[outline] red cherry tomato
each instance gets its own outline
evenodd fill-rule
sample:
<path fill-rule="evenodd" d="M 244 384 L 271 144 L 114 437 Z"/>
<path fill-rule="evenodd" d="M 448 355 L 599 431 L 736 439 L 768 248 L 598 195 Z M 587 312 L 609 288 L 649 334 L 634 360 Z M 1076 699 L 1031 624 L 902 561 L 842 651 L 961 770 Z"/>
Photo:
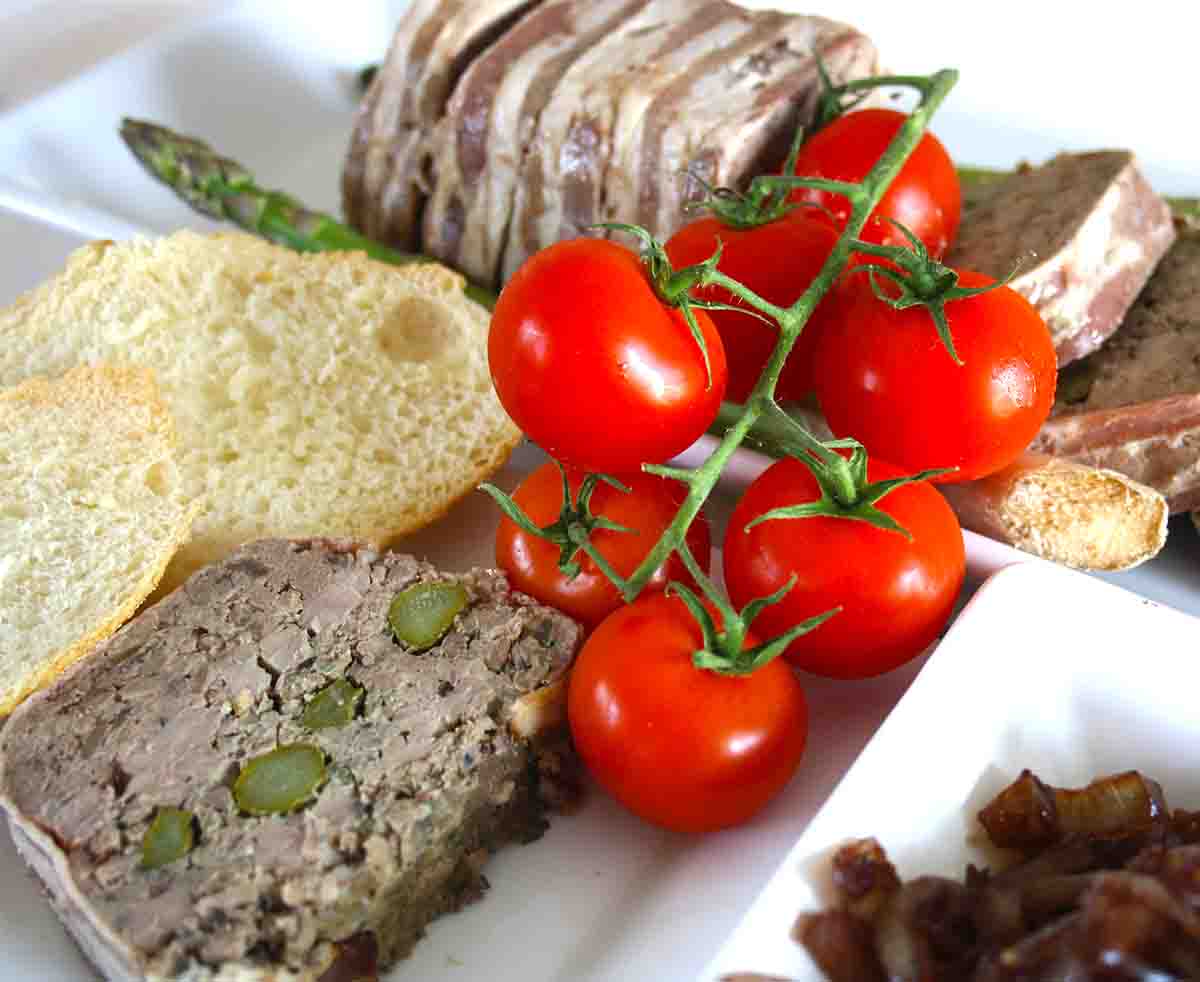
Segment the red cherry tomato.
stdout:
<path fill-rule="evenodd" d="M 938 338 L 931 314 L 923 306 L 897 311 L 875 296 L 864 274 L 857 274 L 845 283 L 839 295 L 839 317 L 824 326 L 815 354 L 816 393 L 833 433 L 856 438 L 877 455 L 911 472 L 934 467 L 958 467 L 957 471 L 936 480 L 949 482 L 975 479 L 1002 469 L 1026 449 L 1046 419 L 1053 404 L 1057 376 L 1055 351 L 1044 321 L 1028 301 L 1007 286 L 944 305 L 953 343 L 963 364 L 956 364 Z M 978 287 L 995 282 L 986 276 L 961 271 L 959 286 Z"/>
<path fill-rule="evenodd" d="M 637 255 L 616 243 L 597 239 L 575 239 L 555 244 L 535 254 L 516 273 L 501 293 L 491 321 L 488 348 L 491 376 L 502 405 L 525 434 L 554 457 L 588 471 L 625 472 L 639 469 L 641 464 L 663 462 L 690 446 L 714 420 L 727 384 L 725 354 L 715 327 L 703 310 L 695 315 L 706 343 L 711 370 L 710 384 L 702 353 L 680 311 L 661 304 Z"/>
<path fill-rule="evenodd" d="M 934 258 L 941 258 L 955 239 L 961 215 L 961 192 L 957 172 L 948 153 L 937 138 L 927 131 L 872 213 L 860 236 L 864 241 L 889 245 L 909 245 L 907 238 L 885 218 L 902 223 L 921 240 Z M 861 181 L 879 159 L 907 117 L 896 110 L 877 108 L 846 113 L 815 133 L 801 148 L 795 166 L 795 175 L 853 182 Z M 840 226 L 844 226 L 851 210 L 847 198 L 830 192 L 800 188 L 792 192 L 792 200 L 814 202 L 831 210 Z"/>
<path fill-rule="evenodd" d="M 525 531 L 503 515 L 496 532 L 496 561 L 515 588 L 574 617 L 588 627 L 594 627 L 625 602 L 615 586 L 585 553 L 575 555 L 581 571 L 571 579 L 558 570 L 559 547 Z M 630 490 L 628 494 L 600 481 L 589 502 L 592 516 L 602 516 L 630 530 L 626 533 L 595 528 L 590 540 L 600 554 L 622 576 L 630 576 L 673 519 L 686 493 L 684 485 L 652 475 L 636 472 L 616 476 Z M 546 463 L 532 472 L 511 496 L 536 526 L 543 527 L 558 520 L 563 504 L 561 475 L 553 463 Z M 707 573 L 711 557 L 711 537 L 708 523 L 702 512 L 690 525 L 686 539 L 693 556 Z M 662 590 L 672 579 L 692 583 L 679 557 L 674 554 L 652 577 L 645 588 L 651 591 Z M 577 498 L 583 475 L 578 470 L 567 469 L 573 502 Z"/>
<path fill-rule="evenodd" d="M 807 736 L 807 709 L 801 686 L 786 664 L 777 658 L 747 676 L 724 676 L 693 666 L 691 654 L 703 644 L 700 628 L 679 598 L 658 594 L 641 598 L 608 617 L 586 642 L 569 676 L 568 714 L 574 745 L 595 779 L 627 808 L 649 822 L 679 831 L 705 832 L 745 822 L 787 783 L 799 764 Z"/>
<path fill-rule="evenodd" d="M 772 465 L 750 485 L 731 515 L 723 548 L 724 574 L 730 596 L 739 609 L 753 599 L 773 593 L 795 576 L 797 582 L 781 601 L 764 609 L 753 625 L 764 636 L 776 636 L 807 619 L 840 605 L 842 610 L 791 644 L 785 656 L 800 668 L 829 677 L 851 679 L 874 676 L 898 667 L 923 651 L 937 637 L 950 616 L 964 578 L 966 557 L 959 523 L 943 497 L 925 482 L 901 486 L 883 497 L 876 505 L 910 531 L 912 538 L 856 520 L 826 516 L 768 520 L 746 529 L 752 520 L 776 508 L 819 500 L 819 486 L 808 467 L 796 459 L 784 459 Z M 868 479 L 873 482 L 902 475 L 897 468 L 877 460 L 868 462 Z"/>
<path fill-rule="evenodd" d="M 801 296 L 815 278 L 836 243 L 838 234 L 828 222 L 804 213 L 807 208 L 765 225 L 744 229 L 727 226 L 715 217 L 700 218 L 682 227 L 666 242 L 666 251 L 674 269 L 697 264 L 712 256 L 719 242 L 723 248 L 718 268 L 777 306 L 788 307 Z M 730 374 L 726 398 L 743 403 L 758 380 L 777 342 L 777 327 L 747 312 L 716 310 L 708 312 L 723 341 Z M 792 350 L 776 391 L 780 399 L 797 399 L 812 387 L 794 365 L 811 363 L 811 353 L 825 305 L 821 303 L 810 318 Z M 714 286 L 695 291 L 698 298 L 729 304 L 742 303 L 722 288 Z"/>

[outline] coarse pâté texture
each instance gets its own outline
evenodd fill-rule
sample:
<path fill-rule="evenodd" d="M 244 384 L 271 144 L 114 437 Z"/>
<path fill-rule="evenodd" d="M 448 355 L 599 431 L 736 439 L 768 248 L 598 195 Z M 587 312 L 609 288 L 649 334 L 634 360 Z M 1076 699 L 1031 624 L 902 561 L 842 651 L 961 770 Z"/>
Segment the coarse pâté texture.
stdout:
<path fill-rule="evenodd" d="M 510 590 L 502 575 L 490 570 L 450 576 L 414 559 L 322 541 L 265 540 L 250 544 L 140 615 L 53 687 L 34 696 L 11 718 L 0 739 L 0 793 L 18 848 L 45 882 L 59 916 L 107 979 L 272 982 L 315 982 L 346 958 L 383 968 L 406 955 L 431 919 L 475 897 L 482 887 L 481 866 L 493 847 L 539 835 L 561 758 L 553 743 L 528 740 L 513 732 L 526 708 L 562 679 L 581 637 L 571 620 Z M 279 814 L 248 815 L 237 782 L 246 765 L 281 746 L 315 747 L 324 758 L 323 778 L 299 806 Z M 463 586 L 469 602 L 437 644 L 417 652 L 395 639 L 388 623 L 389 606 L 402 589 L 429 581 Z M 179 809 L 194 817 L 192 849 L 156 868 L 146 868 L 142 845 L 153 820 L 163 809 Z M 342 679 L 365 691 L 360 708 L 345 724 L 308 729 L 303 714 L 317 694 Z"/>

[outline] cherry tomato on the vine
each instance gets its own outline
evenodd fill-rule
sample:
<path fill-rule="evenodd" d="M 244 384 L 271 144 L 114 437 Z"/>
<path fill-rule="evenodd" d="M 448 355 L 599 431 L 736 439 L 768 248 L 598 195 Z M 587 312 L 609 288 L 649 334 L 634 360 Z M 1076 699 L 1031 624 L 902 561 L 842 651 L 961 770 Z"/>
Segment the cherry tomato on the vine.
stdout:
<path fill-rule="evenodd" d="M 609 616 L 586 642 L 569 677 L 568 714 L 574 745 L 595 779 L 631 811 L 650 822 L 678 831 L 704 832 L 748 821 L 787 783 L 799 764 L 807 737 L 807 707 L 800 684 L 786 664 L 778 658 L 744 676 L 721 675 L 692 665 L 692 653 L 702 645 L 701 629 L 680 599 L 659 593 L 638 600 Z"/>
<path fill-rule="evenodd" d="M 664 246 L 674 269 L 697 264 L 711 257 L 720 243 L 722 251 L 718 268 L 778 307 L 789 307 L 802 295 L 819 272 L 839 237 L 828 222 L 801 209 L 767 224 L 749 228 L 730 227 L 713 216 L 697 219 L 680 228 Z M 778 327 L 748 312 L 715 310 L 708 312 L 723 341 L 729 373 L 726 398 L 743 403 L 760 377 L 778 339 Z M 792 349 L 776 392 L 781 399 L 798 398 L 811 387 L 803 382 L 794 385 L 792 380 L 801 378 L 793 366 L 811 361 L 811 351 L 825 304 L 816 308 Z M 712 286 L 693 291 L 698 298 L 735 305 L 743 303 L 721 287 Z"/>
<path fill-rule="evenodd" d="M 820 492 L 811 470 L 800 460 L 784 459 L 773 464 L 751 484 L 731 514 L 723 548 L 724 576 L 732 600 L 738 606 L 782 588 L 793 575 L 797 581 L 781 601 L 765 608 L 754 623 L 763 636 L 776 636 L 808 618 L 840 605 L 841 611 L 790 645 L 785 656 L 800 668 L 829 677 L 855 679 L 878 675 L 909 661 L 934 641 L 950 616 L 965 575 L 965 557 L 960 525 L 943 496 L 925 482 L 899 486 L 879 500 L 876 505 L 907 529 L 913 538 L 854 519 L 822 516 L 770 519 L 746 528 L 754 519 L 776 508 L 819 500 Z M 888 463 L 870 459 L 867 478 L 873 482 L 903 475 Z"/>
<path fill-rule="evenodd" d="M 926 132 L 872 213 L 859 237 L 864 241 L 888 245 L 908 245 L 908 239 L 886 218 L 902 223 L 922 241 L 933 258 L 940 258 L 955 240 L 961 215 L 961 191 L 957 172 L 947 151 L 932 133 Z M 796 175 L 852 182 L 861 181 L 873 167 L 907 118 L 904 113 L 882 108 L 871 108 L 847 113 L 816 132 L 801 146 L 794 171 Z M 844 225 L 851 211 L 846 197 L 822 190 L 798 188 L 791 193 L 792 200 L 814 202 L 831 210 L 840 225 Z"/>
<path fill-rule="evenodd" d="M 527 532 L 505 516 L 501 516 L 496 538 L 496 562 L 517 589 L 572 616 L 588 627 L 594 627 L 625 602 L 616 587 L 584 551 L 574 556 L 581 570 L 570 579 L 558 568 L 559 546 Z M 602 481 L 596 485 L 588 510 L 630 530 L 625 532 L 594 528 L 589 539 L 601 556 L 623 577 L 631 575 L 674 518 L 687 490 L 681 484 L 652 475 L 637 472 L 615 475 L 629 490 L 628 494 Z M 532 472 L 511 496 L 537 527 L 544 527 L 558 520 L 563 506 L 562 479 L 556 465 L 548 462 Z M 707 573 L 711 558 L 711 532 L 703 512 L 689 525 L 686 540 L 691 553 Z M 652 575 L 645 588 L 650 591 L 661 590 L 672 580 L 693 582 L 675 553 Z M 584 476 L 580 471 L 567 469 L 573 503 L 576 499 Z"/>
<path fill-rule="evenodd" d="M 827 421 L 836 436 L 854 436 L 868 451 L 912 472 L 926 468 L 957 467 L 956 471 L 934 480 L 947 482 L 969 480 L 991 474 L 1012 462 L 1033 440 L 1053 406 L 1057 375 L 1055 350 L 1043 319 L 1027 300 L 1007 287 L 944 304 L 953 344 L 963 364 L 956 364 L 938 337 L 931 313 L 920 305 L 897 311 L 875 295 L 864 273 L 847 280 L 838 297 L 840 316 L 822 331 L 815 354 L 816 392 Z M 962 270 L 958 284 L 969 289 L 995 282 L 984 275 Z"/>
<path fill-rule="evenodd" d="M 557 243 L 533 255 L 503 289 L 491 320 L 488 348 L 491 376 L 502 405 L 524 433 L 552 456 L 586 470 L 614 473 L 639 469 L 642 463 L 662 463 L 692 444 L 714 420 L 727 383 L 725 353 L 715 326 L 701 309 L 694 312 L 706 344 L 711 372 L 710 382 L 703 355 L 680 310 L 663 305 L 636 253 L 607 240 L 582 238 Z"/>

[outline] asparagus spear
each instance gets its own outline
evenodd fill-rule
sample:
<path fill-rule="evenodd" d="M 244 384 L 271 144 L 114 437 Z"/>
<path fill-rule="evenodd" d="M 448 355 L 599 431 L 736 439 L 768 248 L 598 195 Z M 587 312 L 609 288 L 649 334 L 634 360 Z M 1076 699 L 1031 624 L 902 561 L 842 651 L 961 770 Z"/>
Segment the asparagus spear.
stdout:
<path fill-rule="evenodd" d="M 166 184 L 198 212 L 215 219 L 232 222 L 241 228 L 298 251 L 361 250 L 377 260 L 396 265 L 431 261 L 427 256 L 398 252 L 360 234 L 326 214 L 309 209 L 285 192 L 263 189 L 242 165 L 215 152 L 209 145 L 150 122 L 124 118 L 119 132 L 124 142 L 151 175 Z M 495 293 L 484 287 L 469 282 L 465 289 L 467 295 L 490 310 L 495 305 Z"/>

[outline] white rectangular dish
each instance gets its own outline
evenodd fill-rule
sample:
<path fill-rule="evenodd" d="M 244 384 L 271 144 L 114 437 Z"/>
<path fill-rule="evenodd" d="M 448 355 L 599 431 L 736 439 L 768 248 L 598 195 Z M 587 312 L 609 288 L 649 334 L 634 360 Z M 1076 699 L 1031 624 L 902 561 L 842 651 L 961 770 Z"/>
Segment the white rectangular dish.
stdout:
<path fill-rule="evenodd" d="M 14 100 L 1 92 L 0 152 L 0 306 L 60 267 L 69 249 L 92 237 L 219 227 L 192 212 L 144 174 L 115 135 L 121 115 L 145 116 L 202 138 L 251 167 L 266 186 L 284 188 L 317 207 L 337 212 L 340 160 L 349 137 L 358 69 L 382 55 L 402 0 L 361 0 L 341 5 L 331 19 L 327 5 L 268 2 L 225 3 L 171 0 L 180 13 L 174 26 L 131 43 L 116 57 L 90 66 L 36 97 Z M 916 662 L 885 678 L 853 685 L 816 681 L 806 685 L 812 710 L 809 752 L 795 781 L 756 821 L 743 828 L 698 840 L 658 832 L 630 818 L 596 793 L 577 816 L 557 821 L 541 843 L 505 850 L 488 868 L 493 888 L 483 903 L 434 924 L 429 936 L 390 978 L 529 980 L 691 979 L 697 976 L 918 672 Z M 896 70 L 930 70 L 951 63 L 964 69 L 964 81 L 934 126 L 961 160 L 1003 166 L 1065 147 L 1123 143 L 1147 148 L 1149 174 L 1164 191 L 1194 192 L 1200 184 L 1200 143 L 1166 149 L 1158 122 L 1136 113 L 1132 77 L 1158 71 L 1192 14 L 1157 4 L 1180 30 L 1158 38 L 1157 58 L 1134 36 L 1144 25 L 1094 29 L 1090 55 L 1054 39 L 1060 14 L 1017 2 L 996 30 L 1011 38 L 1032 18 L 1050 24 L 1043 37 L 1022 37 L 1004 66 L 973 33 L 957 9 L 904 25 L 888 4 L 866 4 L 855 18 L 874 36 Z M 0 954 L 5 982 L 81 981 L 93 978 L 0 831 Z M 405 546 L 452 569 L 489 561 L 496 511 L 478 495 Z M 1140 570 L 1115 578 L 1133 590 L 1200 613 L 1200 559 L 1191 525 L 1177 521 L 1168 552 Z M 44 0 L 0 23 L 0 62 L 26 24 L 47 25 L 71 16 L 73 4 Z M 976 579 L 1024 557 L 1005 547 L 968 534 L 968 559 Z M 112 28 L 130 4 L 92 0 L 87 16 Z M 523 447 L 497 481 L 508 488 L 539 459 Z M 1030 98 L 1035 83 L 1055 93 L 1024 122 L 1014 106 Z M 1185 85 L 1156 92 L 1157 117 L 1184 103 Z M 1121 40 L 1127 55 L 1121 74 L 1101 70 Z M 1016 52 L 1041 70 L 1008 78 Z M 1063 95 L 1085 82 L 1094 89 L 1087 98 Z M 833 4 L 804 4 L 845 17 Z M 718 518 L 728 499 L 713 502 Z"/>
<path fill-rule="evenodd" d="M 1089 577 L 1037 563 L 1001 570 L 978 590 L 905 695 L 806 830 L 702 977 L 712 982 L 733 971 L 755 972 L 808 982 L 824 978 L 789 933 L 799 911 L 819 909 L 827 901 L 831 852 L 848 839 L 874 835 L 882 844 L 904 880 L 927 874 L 962 878 L 966 863 L 986 864 L 987 858 L 970 843 L 984 835 L 974 815 L 1027 766 L 1049 784 L 1079 788 L 1100 776 L 1136 769 L 1161 783 L 1171 807 L 1200 808 L 1200 723 L 1194 699 L 1200 672 L 1193 655 L 1200 649 L 1200 621 Z"/>

